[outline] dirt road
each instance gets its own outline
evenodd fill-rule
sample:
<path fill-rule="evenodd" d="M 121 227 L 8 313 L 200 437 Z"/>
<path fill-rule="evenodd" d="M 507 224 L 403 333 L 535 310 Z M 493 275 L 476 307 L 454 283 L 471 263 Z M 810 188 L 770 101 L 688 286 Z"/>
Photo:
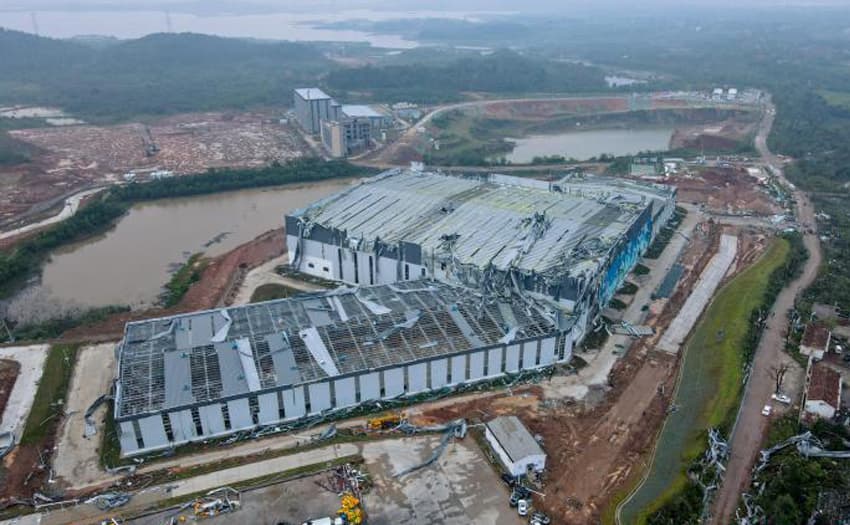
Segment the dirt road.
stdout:
<path fill-rule="evenodd" d="M 788 310 L 793 307 L 797 295 L 812 283 L 816 277 L 822 258 L 817 233 L 804 233 L 804 243 L 809 252 L 809 258 L 800 276 L 783 289 L 773 306 L 769 326 L 765 329 L 755 354 L 752 372 L 746 388 L 736 424 L 731 439 L 731 454 L 724 481 L 715 497 L 711 523 L 725 525 L 732 521 L 742 492 L 749 486 L 751 479 L 751 468 L 768 428 L 769 419 L 761 415 L 762 406 L 767 403 L 774 387 L 771 369 L 781 362 L 797 363 L 784 353 L 784 334 L 789 323 Z M 754 143 L 764 161 L 783 182 L 788 183 L 782 172 L 781 161 L 769 151 L 766 141 L 775 116 L 775 110 L 770 103 L 762 121 Z M 814 211 L 807 195 L 796 189 L 794 195 L 797 205 L 796 213 L 803 232 L 815 229 Z M 797 364 L 796 372 L 803 373 Z"/>

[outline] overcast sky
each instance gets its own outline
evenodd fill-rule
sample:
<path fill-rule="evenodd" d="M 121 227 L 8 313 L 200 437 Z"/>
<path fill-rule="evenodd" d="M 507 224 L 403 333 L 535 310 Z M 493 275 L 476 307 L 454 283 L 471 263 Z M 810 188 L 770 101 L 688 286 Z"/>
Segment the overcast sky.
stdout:
<path fill-rule="evenodd" d="M 643 0 L 637 3 L 631 0 L 434 0 L 426 2 L 420 0 L 1 0 L 0 10 L 31 10 L 148 9 L 196 12 L 247 12 L 259 10 L 294 11 L 325 11 L 363 9 L 398 11 L 403 10 L 504 10 L 528 12 L 558 12 L 566 14 L 574 10 L 586 10 L 589 6 L 624 7 L 635 9 L 651 6 L 679 7 L 688 6 L 717 7 L 769 7 L 793 5 L 813 5 L 850 6 L 850 0 Z"/>

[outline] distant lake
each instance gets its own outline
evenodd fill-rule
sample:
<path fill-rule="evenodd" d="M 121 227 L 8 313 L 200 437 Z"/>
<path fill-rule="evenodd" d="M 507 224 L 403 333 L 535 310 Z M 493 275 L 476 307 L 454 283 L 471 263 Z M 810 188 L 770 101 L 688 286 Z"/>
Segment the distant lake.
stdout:
<path fill-rule="evenodd" d="M 347 178 L 326 181 L 159 200 L 137 204 L 107 232 L 55 251 L 44 266 L 40 281 L 29 292 L 46 293 L 58 304 L 77 304 L 92 308 L 109 304 L 149 305 L 155 302 L 175 265 L 182 263 L 191 253 L 202 252 L 211 257 L 223 254 L 269 230 L 282 227 L 285 214 L 350 186 L 352 181 Z"/>
<path fill-rule="evenodd" d="M 321 29 L 314 26 L 328 23 L 360 19 L 373 20 L 431 18 L 462 18 L 470 13 L 460 12 L 411 11 L 405 12 L 358 10 L 343 10 L 331 13 L 276 13 L 199 15 L 186 13 L 149 10 L 143 11 L 0 11 L 0 27 L 29 32 L 34 32 L 33 15 L 36 21 L 40 35 L 58 38 L 67 38 L 80 35 L 93 35 L 112 36 L 124 39 L 137 38 L 153 33 L 168 32 L 190 32 L 223 36 L 278 40 L 301 41 L 364 42 L 380 48 L 410 48 L 418 46 L 417 42 L 406 40 L 398 35 L 373 34 L 353 30 Z"/>
<path fill-rule="evenodd" d="M 674 128 L 645 128 L 643 129 L 606 129 L 570 132 L 557 134 L 533 135 L 522 138 L 508 140 L 515 144 L 514 149 L 504 156 L 506 160 L 518 164 L 531 163 L 534 157 L 557 155 L 580 160 L 584 160 L 604 154 L 627 155 L 649 150 L 653 151 L 668 150 Z"/>

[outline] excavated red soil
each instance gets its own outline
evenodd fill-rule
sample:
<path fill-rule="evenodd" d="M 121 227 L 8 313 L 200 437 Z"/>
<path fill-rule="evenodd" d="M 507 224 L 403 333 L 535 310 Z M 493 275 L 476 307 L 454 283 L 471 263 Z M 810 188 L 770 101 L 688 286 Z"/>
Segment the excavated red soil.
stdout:
<path fill-rule="evenodd" d="M 719 213 L 771 215 L 782 211 L 764 188 L 753 184 L 753 180 L 745 170 L 736 168 L 707 168 L 692 176 L 674 175 L 664 181 L 677 187 L 679 201 L 705 205 L 710 210 Z"/>
<path fill-rule="evenodd" d="M 168 170 L 178 175 L 202 172 L 209 168 L 228 167 L 262 167 L 275 160 L 282 161 L 302 156 L 310 149 L 292 126 L 279 124 L 279 111 L 270 110 L 262 112 L 227 113 L 219 112 L 183 114 L 160 119 L 147 125 L 135 122 L 110 126 L 86 125 L 15 130 L 9 133 L 16 139 L 34 145 L 38 151 L 31 162 L 0 169 L 0 222 L 15 219 L 43 203 L 93 185 L 119 183 L 127 171 L 136 171 L 138 180 L 144 180 L 153 170 Z M 145 143 L 149 135 L 158 149 L 154 154 L 146 154 Z"/>

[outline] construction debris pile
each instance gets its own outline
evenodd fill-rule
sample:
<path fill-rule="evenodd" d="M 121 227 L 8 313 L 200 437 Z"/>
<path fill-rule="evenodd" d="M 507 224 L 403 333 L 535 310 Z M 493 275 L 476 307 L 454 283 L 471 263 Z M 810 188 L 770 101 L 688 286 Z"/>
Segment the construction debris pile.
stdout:
<path fill-rule="evenodd" d="M 442 426 L 417 427 L 404 420 L 396 429 L 408 435 L 423 432 L 443 432 L 439 445 L 434 450 L 429 458 L 422 463 L 403 470 L 394 476 L 398 478 L 426 467 L 432 464 L 438 460 L 445 450 L 452 438 L 462 439 L 466 436 L 467 428 L 467 422 L 463 419 L 459 419 Z"/>
<path fill-rule="evenodd" d="M 360 525 L 365 523 L 366 515 L 362 502 L 363 495 L 371 485 L 367 473 L 347 463 L 328 471 L 326 478 L 315 482 L 320 487 L 330 492 L 340 496 L 340 506 L 332 523 L 343 525 Z"/>
<path fill-rule="evenodd" d="M 806 432 L 791 437 L 769 448 L 760 451 L 758 464 L 753 468 L 752 487 L 756 488 L 755 494 L 747 492 L 742 495 L 743 505 L 743 513 L 740 507 L 736 512 L 736 522 L 741 525 L 753 525 L 765 522 L 766 516 L 764 510 L 757 502 L 758 498 L 762 495 L 767 484 L 766 480 L 762 479 L 762 473 L 768 466 L 774 455 L 789 447 L 794 446 L 799 454 L 806 458 L 819 458 L 850 459 L 850 450 L 840 451 L 834 451 L 826 450 L 822 442 L 810 432 Z"/>
<path fill-rule="evenodd" d="M 696 482 L 702 489 L 703 494 L 702 511 L 702 517 L 703 521 L 707 520 L 714 495 L 722 483 L 729 455 L 729 445 L 717 429 L 711 428 L 708 435 L 709 447 L 705 452 L 700 462 L 700 474 L 694 477 Z"/>
<path fill-rule="evenodd" d="M 170 517 L 166 523 L 168 525 L 174 525 L 185 522 L 187 518 L 183 513 L 190 508 L 192 512 L 191 516 L 195 521 L 235 512 L 241 507 L 241 495 L 239 491 L 229 487 L 222 487 L 209 491 L 205 495 L 185 504 L 178 509 L 176 515 Z"/>
<path fill-rule="evenodd" d="M 100 510 L 105 511 L 114 509 L 126 505 L 132 497 L 132 494 L 127 492 L 119 492 L 108 492 L 100 494 L 88 499 L 85 503 L 95 505 Z"/>

